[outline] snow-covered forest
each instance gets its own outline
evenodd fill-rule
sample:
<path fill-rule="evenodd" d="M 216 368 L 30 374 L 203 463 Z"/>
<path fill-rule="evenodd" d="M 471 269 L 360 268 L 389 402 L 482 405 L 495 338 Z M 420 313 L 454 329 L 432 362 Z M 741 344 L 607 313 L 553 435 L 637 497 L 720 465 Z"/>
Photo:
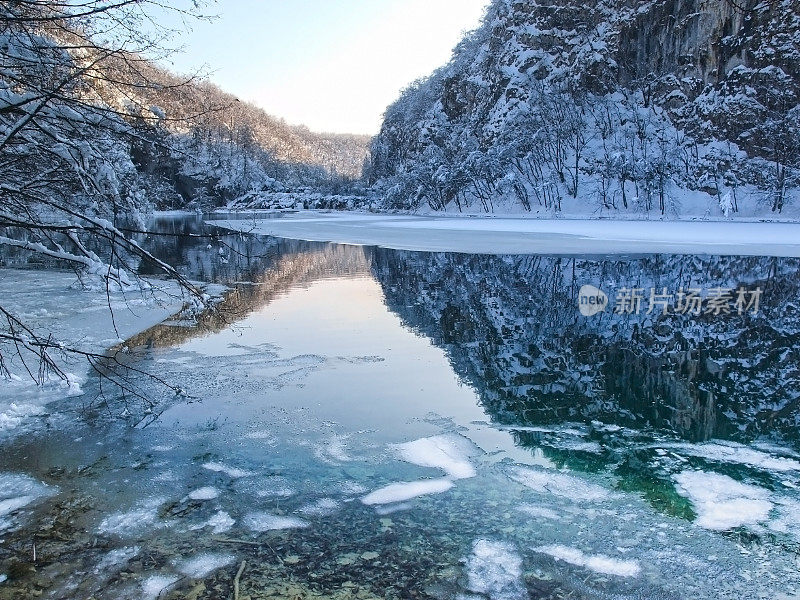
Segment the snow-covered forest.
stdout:
<path fill-rule="evenodd" d="M 789 213 L 800 181 L 800 4 L 795 0 L 697 0 L 666 2 L 649 0 L 553 1 L 492 0 L 482 26 L 462 39 L 449 64 L 409 87 L 387 111 L 382 129 L 373 143 L 367 180 L 386 197 L 385 207 L 480 212 L 522 212 L 624 215 L 640 213 L 668 216 L 763 216 Z"/>

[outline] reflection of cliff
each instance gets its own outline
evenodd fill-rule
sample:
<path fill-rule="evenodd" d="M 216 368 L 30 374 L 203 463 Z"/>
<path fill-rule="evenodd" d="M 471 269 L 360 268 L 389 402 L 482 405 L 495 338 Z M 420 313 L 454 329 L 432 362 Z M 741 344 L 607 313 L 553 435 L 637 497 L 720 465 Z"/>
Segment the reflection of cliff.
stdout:
<path fill-rule="evenodd" d="M 384 289 L 389 307 L 407 323 L 447 350 L 457 373 L 476 387 L 491 418 L 505 424 L 537 424 L 589 419 L 669 428 L 690 439 L 747 435 L 778 429 L 792 436 L 798 413 L 795 403 L 800 375 L 800 315 L 794 302 L 799 293 L 798 261 L 767 258 L 651 257 L 638 259 L 576 260 L 551 257 L 497 257 L 415 253 L 375 250 L 374 271 Z M 578 315 L 576 293 L 584 283 L 598 284 L 610 291 L 624 287 L 657 288 L 736 286 L 740 283 L 764 286 L 762 310 L 758 316 L 618 316 L 609 313 L 589 319 Z"/>
<path fill-rule="evenodd" d="M 269 243 L 269 252 L 254 260 L 253 253 L 245 254 L 242 245 L 257 243 L 249 236 L 243 236 L 239 245 L 238 236 L 230 236 L 224 247 L 230 256 L 223 265 L 229 270 L 226 280 L 233 284 L 232 288 L 213 309 L 205 312 L 189 324 L 182 322 L 178 315 L 135 336 L 125 343 L 131 347 L 162 347 L 178 345 L 195 337 L 217 332 L 269 303 L 277 296 L 294 287 L 302 286 L 323 278 L 370 274 L 370 262 L 363 248 L 355 246 L 336 246 L 325 244 L 273 240 Z M 188 253 L 195 266 L 207 267 L 209 260 L 203 260 L 201 256 L 203 250 L 192 249 Z M 211 261 L 219 261 L 219 252 L 209 251 Z M 188 270 L 188 276 L 200 279 L 196 271 Z M 246 277 L 248 283 L 240 283 Z"/>

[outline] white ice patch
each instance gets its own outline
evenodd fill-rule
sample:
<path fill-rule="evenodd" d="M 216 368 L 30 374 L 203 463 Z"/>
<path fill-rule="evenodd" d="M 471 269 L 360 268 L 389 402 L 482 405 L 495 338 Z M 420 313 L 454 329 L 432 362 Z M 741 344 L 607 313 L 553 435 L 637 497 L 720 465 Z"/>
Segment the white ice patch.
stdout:
<path fill-rule="evenodd" d="M 323 498 L 311 504 L 307 505 L 300 509 L 300 512 L 309 516 L 328 516 L 334 514 L 341 506 L 340 502 L 330 498 Z"/>
<path fill-rule="evenodd" d="M 8 405 L 0 408 L 0 432 L 16 429 L 28 418 L 41 415 L 46 412 L 42 407 L 30 404 L 18 404 L 13 402 Z"/>
<path fill-rule="evenodd" d="M 376 506 L 375 511 L 378 515 L 383 516 L 407 510 L 411 509 L 412 505 L 409 503 L 400 503 L 396 504 L 380 505 Z"/>
<path fill-rule="evenodd" d="M 15 474 L 0 474 L 0 532 L 12 526 L 13 522 L 12 514 L 42 498 L 56 494 L 55 489 L 28 476 Z"/>
<path fill-rule="evenodd" d="M 224 533 L 230 530 L 236 522 L 227 512 L 219 511 L 208 520 L 205 525 L 212 528 L 214 534 Z"/>
<path fill-rule="evenodd" d="M 473 453 L 475 449 L 468 441 L 460 436 L 452 435 L 443 435 L 416 440 L 398 445 L 397 449 L 403 460 L 420 466 L 443 469 L 451 479 L 461 479 L 474 477 L 476 473 L 475 469 L 468 459 L 469 455 Z"/>
<path fill-rule="evenodd" d="M 175 565 L 178 571 L 185 576 L 197 579 L 205 577 L 217 570 L 232 564 L 235 560 L 235 556 L 228 554 L 218 554 L 206 553 L 179 562 Z"/>
<path fill-rule="evenodd" d="M 249 471 L 234 467 L 231 467 L 218 462 L 206 462 L 202 467 L 213 472 L 220 472 L 225 474 L 234 479 L 246 477 L 253 475 L 253 473 Z"/>
<path fill-rule="evenodd" d="M 404 482 L 391 484 L 372 492 L 362 498 L 362 502 L 367 505 L 374 505 L 393 504 L 406 501 L 424 495 L 444 493 L 453 487 L 453 482 L 448 479 L 435 479 L 412 482 Z"/>
<path fill-rule="evenodd" d="M 245 516 L 244 521 L 245 525 L 253 531 L 260 532 L 275 530 L 302 528 L 308 527 L 309 523 L 299 518 L 275 515 L 267 512 L 254 512 Z"/>
<path fill-rule="evenodd" d="M 485 540 L 476 540 L 473 545 L 473 550 L 467 561 L 468 589 L 472 592 L 482 594 L 493 600 L 521 600 L 529 598 L 521 578 L 522 574 L 522 558 L 509 544 Z"/>
<path fill-rule="evenodd" d="M 552 520 L 561 520 L 563 516 L 548 508 L 530 504 L 525 504 L 518 507 L 518 510 L 529 516 L 536 518 L 540 518 Z"/>
<path fill-rule="evenodd" d="M 108 569 L 115 568 L 119 568 L 134 558 L 139 554 L 140 550 L 138 546 L 120 548 L 109 551 L 103 559 L 98 564 L 94 571 L 96 574 Z"/>
<path fill-rule="evenodd" d="M 136 508 L 129 511 L 113 513 L 104 518 L 98 527 L 98 532 L 104 534 L 109 534 L 121 537 L 129 537 L 138 535 L 145 531 L 156 523 L 158 517 L 157 510 L 158 506 L 162 503 L 162 499 L 150 499 Z"/>
<path fill-rule="evenodd" d="M 578 477 L 558 472 L 520 467 L 514 467 L 510 472 L 510 477 L 514 480 L 531 489 L 540 493 L 549 493 L 561 497 L 577 501 L 586 501 L 590 502 L 603 501 L 612 497 L 612 493 L 603 487 L 583 480 Z"/>
<path fill-rule="evenodd" d="M 143 600 L 155 600 L 159 597 L 179 580 L 179 577 L 174 575 L 155 575 L 149 577 L 142 582 L 142 594 Z"/>
<path fill-rule="evenodd" d="M 557 560 L 588 569 L 599 573 L 624 577 L 635 577 L 642 571 L 638 561 L 616 559 L 603 555 L 588 555 L 577 549 L 561 545 L 550 545 L 536 548 L 537 552 L 549 555 Z"/>
<path fill-rule="evenodd" d="M 7 575 L 3 574 L 0 574 L 0 584 L 4 583 L 7 579 Z"/>
<path fill-rule="evenodd" d="M 188 498 L 194 500 L 211 500 L 215 499 L 219 497 L 219 492 L 216 488 L 212 487 L 203 487 L 192 491 L 189 493 Z"/>
<path fill-rule="evenodd" d="M 774 456 L 766 452 L 754 449 L 744 445 L 725 441 L 698 444 L 677 444 L 665 445 L 661 447 L 674 449 L 683 454 L 720 462 L 735 463 L 775 472 L 781 472 L 800 471 L 800 461 L 780 456 Z"/>
<path fill-rule="evenodd" d="M 347 443 L 346 445 L 347 436 L 334 435 L 328 439 L 325 443 L 315 448 L 315 457 L 319 460 L 325 463 L 334 465 L 345 462 L 349 462 L 353 460 L 347 451 Z"/>
<path fill-rule="evenodd" d="M 677 492 L 690 500 L 697 515 L 696 524 L 707 529 L 721 531 L 744 525 L 754 525 L 767 520 L 773 505 L 769 500 L 769 492 L 762 488 L 742 483 L 724 475 L 699 471 L 685 471 L 673 477 L 677 485 Z"/>

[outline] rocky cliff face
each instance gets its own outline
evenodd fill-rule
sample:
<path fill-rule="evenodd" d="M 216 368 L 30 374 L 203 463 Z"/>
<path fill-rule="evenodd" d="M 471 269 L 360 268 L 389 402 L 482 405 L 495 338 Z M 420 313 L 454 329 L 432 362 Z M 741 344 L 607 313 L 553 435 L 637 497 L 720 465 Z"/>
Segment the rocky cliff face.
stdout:
<path fill-rule="evenodd" d="M 493 0 L 481 27 L 461 41 L 450 63 L 406 91 L 387 112 L 383 128 L 373 145 L 370 178 L 386 188 L 393 203 L 410 208 L 428 203 L 434 208 L 480 206 L 491 211 L 502 197 L 525 209 L 563 210 L 583 204 L 610 210 L 634 208 L 678 213 L 687 191 L 707 194 L 725 215 L 741 209 L 756 212 L 757 202 L 777 212 L 783 210 L 798 179 L 800 141 L 800 3 L 795 0 L 603 0 L 594 3 L 577 0 Z"/>

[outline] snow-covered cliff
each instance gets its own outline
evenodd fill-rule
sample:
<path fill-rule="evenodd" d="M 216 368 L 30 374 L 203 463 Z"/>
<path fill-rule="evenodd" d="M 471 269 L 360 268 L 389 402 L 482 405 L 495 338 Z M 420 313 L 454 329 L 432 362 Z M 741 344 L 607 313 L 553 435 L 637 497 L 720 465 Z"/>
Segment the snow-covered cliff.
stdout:
<path fill-rule="evenodd" d="M 393 207 L 458 210 L 599 213 L 643 212 L 666 215 L 749 216 L 788 212 L 800 178 L 800 3 L 796 0 L 598 0 L 492 0 L 481 27 L 463 39 L 447 65 L 410 87 L 387 111 L 382 129 L 373 143 L 369 177 Z"/>

